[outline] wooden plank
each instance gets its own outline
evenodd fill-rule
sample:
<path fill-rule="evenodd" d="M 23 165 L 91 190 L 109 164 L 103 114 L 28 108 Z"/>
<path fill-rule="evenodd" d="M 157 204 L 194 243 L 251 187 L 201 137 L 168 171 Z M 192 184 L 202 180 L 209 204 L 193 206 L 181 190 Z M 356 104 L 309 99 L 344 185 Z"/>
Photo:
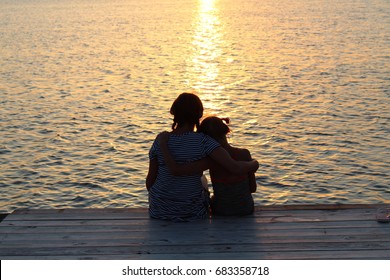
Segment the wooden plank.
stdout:
<path fill-rule="evenodd" d="M 0 225 L 0 229 L 11 227 L 13 226 L 18 227 L 65 227 L 63 226 L 77 228 L 81 226 L 128 226 L 141 227 L 152 224 L 159 224 L 161 228 L 169 226 L 173 222 L 149 219 L 139 220 L 108 220 L 59 220 L 61 221 L 53 220 L 41 220 L 33 221 L 35 220 L 3 221 Z M 355 228 L 357 224 L 368 224 L 373 227 L 386 226 L 386 224 L 377 223 L 376 219 L 349 221 L 347 223 L 343 220 L 314 222 L 306 221 L 300 221 L 285 223 L 287 222 L 270 222 L 270 218 L 266 220 L 262 219 L 235 219 L 241 221 L 236 223 L 240 226 L 243 226 L 247 224 L 257 224 L 257 226 L 279 227 L 309 226 L 316 227 L 324 225 L 335 224 L 346 224 L 346 226 L 350 225 Z M 180 228 L 185 228 L 191 226 L 196 223 L 197 226 L 199 221 L 188 223 L 180 223 Z M 204 220 L 205 225 L 214 224 L 214 221 Z M 236 220 L 227 218 L 224 222 L 229 223 Z"/>
<path fill-rule="evenodd" d="M 99 258 L 106 259 L 108 255 L 116 255 L 118 259 L 173 259 L 177 258 L 184 259 L 192 259 L 194 256 L 197 259 L 262 259 L 266 258 L 273 259 L 309 259 L 313 258 L 320 259 L 326 259 L 331 258 L 335 259 L 354 258 L 362 259 L 371 258 L 379 258 L 384 259 L 390 257 L 390 252 L 389 247 L 382 248 L 378 247 L 372 248 L 373 244 L 360 244 L 360 246 L 346 246 L 338 244 L 336 247 L 324 246 L 320 243 L 305 247 L 295 247 L 291 248 L 285 247 L 279 247 L 271 245 L 258 248 L 251 246 L 240 246 L 240 247 L 221 245 L 217 245 L 211 246 L 199 244 L 195 247 L 198 250 L 194 250 L 194 246 L 183 247 L 165 246 L 160 248 L 155 246 L 151 247 L 102 247 L 86 248 L 64 247 L 57 250 L 41 248 L 29 250 L 23 249 L 19 251 L 4 252 L 5 256 L 16 257 L 23 259 L 30 257 L 40 259 L 46 257 L 61 255 L 66 258 L 80 259 L 92 255 L 95 259 Z"/>
<path fill-rule="evenodd" d="M 193 230 L 198 231 L 206 230 L 206 229 L 210 232 L 213 228 L 214 224 L 199 225 L 198 223 L 197 227 L 194 227 L 194 224 L 188 223 L 190 224 L 173 224 L 169 227 L 177 227 L 182 231 L 188 230 L 193 231 Z M 216 230 L 221 230 L 223 229 L 228 230 L 232 230 L 236 228 L 237 224 L 233 223 L 228 223 L 230 224 L 219 224 L 215 225 Z M 158 229 L 160 233 L 164 232 L 164 230 L 170 231 L 168 224 L 165 225 L 165 227 L 160 228 L 161 224 L 157 223 L 156 227 L 154 229 L 157 229 Z M 246 224 L 238 224 L 241 227 L 239 228 L 245 230 L 248 229 L 253 229 L 253 225 L 244 223 Z M 380 224 L 376 224 L 378 228 L 378 229 L 385 228 L 383 229 L 387 228 L 384 225 Z M 146 230 L 146 231 L 153 230 L 153 229 L 149 228 L 142 228 Z M 293 230 L 295 229 L 286 227 L 286 229 Z M 236 222 L 240 222 L 243 220 L 236 220 Z M 58 223 L 62 225 L 62 221 Z M 256 229 L 257 231 L 258 227 L 256 224 Z M 330 230 L 328 234 L 332 234 Z M 308 228 L 304 228 L 305 231 Z M 323 228 L 321 227 L 316 227 L 319 228 Z M 369 229 L 372 230 L 372 227 Z M 149 227 L 151 226 L 150 224 Z"/>
<path fill-rule="evenodd" d="M 245 254 L 239 253 L 232 253 L 228 255 L 221 253 L 197 253 L 175 254 L 142 254 L 124 255 L 106 254 L 102 255 L 90 254 L 77 256 L 69 255 L 63 255 L 59 254 L 55 255 L 35 256 L 10 256 L 0 255 L 0 259 L 15 260 L 97 260 L 173 260 L 177 259 L 182 260 L 267 260 L 345 260 L 379 260 L 390 259 L 390 255 L 389 250 L 361 251 L 358 252 L 353 250 L 351 251 L 343 251 L 341 255 L 339 251 L 317 251 L 298 253 L 300 252 L 267 252 L 263 253 L 259 252 L 254 252 Z"/>
<path fill-rule="evenodd" d="M 138 214 L 139 215 L 145 215 L 145 217 L 148 217 L 148 208 L 63 208 L 61 209 L 18 209 L 13 212 L 12 211 L 12 215 L 17 215 L 40 214 L 75 214 L 73 215 L 88 213 L 94 214 L 124 213 L 128 213 L 132 215 Z"/>
<path fill-rule="evenodd" d="M 116 208 L 112 209 L 108 208 L 96 209 L 82 209 L 71 208 L 67 209 L 20 209 L 16 210 L 7 218 L 12 220 L 17 219 L 22 219 L 26 217 L 36 219 L 42 219 L 60 216 L 64 219 L 103 218 L 109 218 L 113 217 L 118 218 L 149 218 L 148 212 L 148 208 Z M 305 215 L 309 213 L 317 215 L 323 213 L 331 213 L 327 211 L 348 210 L 357 210 L 369 213 L 375 213 L 376 208 L 389 208 L 390 204 L 377 204 L 365 205 L 353 204 L 345 205 L 341 204 L 337 205 L 292 205 L 270 206 L 257 206 L 253 216 L 259 215 L 268 217 L 276 215 L 277 216 L 284 214 L 287 215 L 294 213 L 300 213 L 301 215 Z M 348 211 L 341 211 L 342 215 Z M 313 213 L 309 211 L 313 209 Z"/>
<path fill-rule="evenodd" d="M 376 228 L 386 228 L 388 224 L 379 223 L 373 219 L 361 221 L 348 221 L 336 219 L 331 221 L 311 222 L 304 222 L 300 220 L 293 222 L 272 222 L 268 219 L 268 223 L 258 219 L 242 219 L 236 218 L 232 219 L 226 218 L 225 219 L 213 220 L 201 220 L 188 223 L 175 223 L 167 221 L 162 221 L 150 219 L 140 221 L 126 220 L 70 220 L 28 221 L 4 221 L 0 227 L 0 232 L 11 227 L 15 228 L 20 227 L 32 228 L 49 227 L 60 227 L 76 228 L 92 226 L 109 226 L 113 227 L 122 226 L 132 226 L 135 228 L 141 228 L 148 231 L 150 228 L 162 230 L 172 228 L 176 228 L 181 230 L 192 229 L 206 229 L 219 228 L 223 227 L 227 229 L 246 228 L 244 229 L 257 228 L 261 229 L 268 228 L 304 228 L 308 227 L 315 228 L 319 228 L 326 227 L 330 225 L 340 227 L 361 227 L 365 225 Z"/>
<path fill-rule="evenodd" d="M 353 209 L 364 209 L 389 207 L 390 204 L 380 204 L 313 204 L 309 205 L 305 204 L 291 205 L 277 205 L 255 206 L 255 212 L 264 211 L 274 211 L 297 210 L 330 210 Z M 130 213 L 141 213 L 148 214 L 148 208 L 74 208 L 52 209 L 25 209 L 21 208 L 14 211 L 12 214 L 22 214 L 24 215 L 32 213 L 50 214 L 51 213 L 70 213 L 74 214 L 81 213 L 121 213 L 125 212 Z"/>
<path fill-rule="evenodd" d="M 196 246 L 193 244 L 204 244 L 208 245 L 219 244 L 241 245 L 250 244 L 254 247 L 260 244 L 282 244 L 286 247 L 296 246 L 294 244 L 305 244 L 314 243 L 331 244 L 362 243 L 367 242 L 376 243 L 389 244 L 390 240 L 387 234 L 373 235 L 368 235 L 320 236 L 308 236 L 304 237 L 298 236 L 292 236 L 287 238 L 284 236 L 272 236 L 256 240 L 252 240 L 247 238 L 239 239 L 233 239 L 228 237 L 220 238 L 210 238 L 207 240 L 199 240 L 192 238 L 188 240 L 176 240 L 168 239 L 163 237 L 150 239 L 150 238 L 132 236 L 128 237 L 125 236 L 113 238 L 106 238 L 76 239 L 71 238 L 45 239 L 27 240 L 9 239 L 0 243 L 1 250 L 8 248 L 56 248 L 72 246 L 75 247 L 85 247 L 128 246 L 132 245 L 147 246 L 160 246 L 164 245 L 181 246 Z"/>
<path fill-rule="evenodd" d="M 96 211 L 93 209 L 41 209 L 15 210 L 9 218 L 19 218 L 23 216 L 32 216 L 36 215 L 44 217 L 60 215 L 66 217 L 66 216 L 83 217 L 94 217 L 98 216 L 103 217 L 109 217 L 115 215 L 119 217 L 121 216 L 126 217 L 140 217 L 149 218 L 148 211 L 147 209 L 131 209 L 122 208 L 118 209 L 96 209 Z M 336 212 L 341 209 L 287 209 L 278 209 L 275 207 L 269 208 L 261 207 L 257 207 L 253 215 L 242 217 L 241 218 L 256 216 L 284 215 L 295 213 L 300 213 L 303 215 L 306 213 L 329 213 Z M 362 211 L 375 212 L 376 209 L 389 207 L 390 206 L 385 204 L 380 207 L 346 208 L 338 213 L 347 213 L 350 209 L 351 212 L 358 211 Z"/>
<path fill-rule="evenodd" d="M 262 211 L 266 211 L 270 210 L 273 211 L 296 210 L 334 210 L 357 209 L 363 209 L 382 208 L 389 207 L 390 205 L 390 204 L 386 203 L 379 203 L 377 204 L 313 204 L 283 205 L 276 205 L 262 206 L 258 206 L 257 205 L 256 210 Z"/>
<path fill-rule="evenodd" d="M 385 228 L 359 228 L 358 230 L 347 228 L 316 228 L 310 229 L 306 228 L 288 229 L 279 229 L 261 230 L 253 229 L 249 230 L 245 229 L 239 229 L 235 230 L 233 235 L 232 230 L 218 229 L 218 228 L 203 230 L 197 228 L 179 231 L 173 229 L 161 231 L 146 231 L 143 229 L 134 229 L 127 231 L 112 231 L 86 232 L 72 231 L 64 232 L 60 231 L 56 232 L 44 232 L 44 231 L 32 233 L 6 233 L 2 234 L 3 238 L 0 240 L 42 240 L 65 239 L 95 239 L 108 237 L 115 238 L 119 238 L 123 236 L 142 237 L 152 238 L 152 237 L 173 239 L 173 238 L 189 240 L 191 236 L 197 240 L 208 239 L 213 237 L 226 238 L 231 238 L 237 236 L 236 238 L 258 238 L 300 236 L 300 237 L 317 236 L 344 236 L 353 235 L 357 236 L 364 235 L 390 235 L 390 227 Z M 197 236 L 201 234 L 203 236 Z"/>
<path fill-rule="evenodd" d="M 288 206 L 278 207 L 274 206 L 258 208 L 254 215 L 243 217 L 214 217 L 210 220 L 204 220 L 187 223 L 175 223 L 149 219 L 147 209 L 108 209 L 20 210 L 8 216 L 0 225 L 0 253 L 7 259 L 13 258 L 36 259 L 81 259 L 85 258 L 102 259 L 173 259 L 177 257 L 181 259 L 292 259 L 326 259 L 383 258 L 390 259 L 390 224 L 379 224 L 374 220 L 377 207 L 389 207 L 385 205 L 321 205 Z"/>
<path fill-rule="evenodd" d="M 83 255 L 92 253 L 101 255 L 106 254 L 116 254 L 120 255 L 137 254 L 164 254 L 209 253 L 217 252 L 227 254 L 238 252 L 244 253 L 253 252 L 288 252 L 292 251 L 297 252 L 306 251 L 304 252 L 319 251 L 339 251 L 341 254 L 344 250 L 349 251 L 353 250 L 357 251 L 374 250 L 390 250 L 390 242 L 366 242 L 344 243 L 333 243 L 312 242 L 308 243 L 303 243 L 277 244 L 273 243 L 261 244 L 231 244 L 227 243 L 205 244 L 199 243 L 184 245 L 153 245 L 155 246 L 145 245 L 142 246 L 138 244 L 118 246 L 78 246 L 67 246 L 56 248 L 43 247 L 41 248 L 5 248 L 1 251 L 7 255 L 44 255 L 57 254 L 61 252 L 66 255 Z"/>
<path fill-rule="evenodd" d="M 184 230 L 178 230 L 174 228 L 167 229 L 163 231 L 150 229 L 145 231 L 134 229 L 130 231 L 115 231 L 89 232 L 75 232 L 71 231 L 66 233 L 62 232 L 47 233 L 45 232 L 33 233 L 3 234 L 0 245 L 6 242 L 29 242 L 38 244 L 44 242 L 49 244 L 54 241 L 59 240 L 67 241 L 104 240 L 131 240 L 135 242 L 140 242 L 140 240 L 147 240 L 147 242 L 155 242 L 155 244 L 164 244 L 165 242 L 176 243 L 182 243 L 201 242 L 205 243 L 217 240 L 223 240 L 227 242 L 237 242 L 241 243 L 250 242 L 256 243 L 269 239 L 280 242 L 294 238 L 294 242 L 305 242 L 314 238 L 325 241 L 328 240 L 350 241 L 361 240 L 376 240 L 389 241 L 390 237 L 390 226 L 384 226 L 381 228 L 361 228 L 358 230 L 347 228 L 338 228 L 328 229 L 324 228 L 310 229 L 306 228 L 288 229 L 257 230 L 256 228 L 250 230 L 246 229 L 236 229 L 234 232 L 223 227 L 216 227 L 203 230 L 197 227 Z"/>
<path fill-rule="evenodd" d="M 44 233 L 59 233 L 98 232 L 126 232 L 141 231 L 148 232 L 150 226 L 148 222 L 142 222 L 130 223 L 126 222 L 118 225 L 114 225 L 108 222 L 103 224 L 96 221 L 93 223 L 74 223 L 71 220 L 71 224 L 66 223 L 62 223 L 59 225 L 56 223 L 46 223 L 43 225 L 31 222 L 27 224 L 9 225 L 0 227 L 0 234 L 14 234 L 23 233 L 27 234 Z M 386 228 L 386 224 L 375 222 L 377 221 L 350 221 L 348 224 L 343 221 L 312 223 L 274 223 L 266 224 L 260 223 L 256 224 L 256 230 L 260 231 L 281 230 L 289 230 L 305 228 L 306 229 L 326 229 L 349 228 L 356 231 L 362 228 Z M 251 225 L 243 224 L 239 224 L 240 229 L 247 229 L 252 227 Z M 159 231 L 168 231 L 170 230 L 168 226 L 160 226 Z M 202 224 L 198 226 L 202 230 L 210 229 L 207 225 Z M 192 229 L 193 228 L 184 224 L 182 230 Z M 225 229 L 235 229 L 237 224 L 232 224 L 230 228 L 226 227 Z"/>
<path fill-rule="evenodd" d="M 6 217 L 3 223 L 12 221 L 23 220 L 82 220 L 86 219 L 90 220 L 95 219 L 99 220 L 104 219 L 126 219 L 128 220 L 149 219 L 147 209 L 96 209 L 96 211 L 93 209 L 64 209 L 58 210 L 46 209 L 40 210 L 20 210 Z M 239 217 L 239 219 L 253 219 L 253 217 L 261 221 L 268 222 L 277 222 L 281 221 L 285 222 L 292 221 L 316 221 L 337 219 L 354 220 L 370 220 L 375 218 L 376 208 L 371 205 L 361 209 L 355 208 L 348 208 L 344 205 L 344 211 L 330 210 L 303 210 L 305 209 L 285 210 L 288 206 L 281 207 L 284 209 L 274 210 L 269 210 L 277 207 L 265 208 L 268 210 L 256 211 L 253 216 Z M 225 217 L 213 217 L 212 220 L 225 219 Z M 381 207 L 389 206 L 387 203 Z M 234 219 L 234 217 L 229 217 L 229 219 Z"/>
<path fill-rule="evenodd" d="M 76 214 L 68 213 L 43 213 L 45 214 L 31 212 L 30 214 L 12 214 L 7 216 L 3 221 L 8 221 L 31 220 L 85 220 L 83 219 L 93 220 L 91 219 L 98 220 L 104 219 L 113 220 L 117 219 L 134 220 L 142 220 L 149 219 L 149 217 L 144 215 L 139 216 L 138 213 L 134 213 L 134 215 L 127 213 L 105 213 L 101 214 L 97 213 L 80 213 Z"/>
<path fill-rule="evenodd" d="M 88 239 L 111 238 L 119 238 L 130 235 L 136 237 L 145 237 L 172 238 L 188 240 L 193 237 L 197 240 L 202 240 L 207 241 L 210 237 L 227 238 L 235 237 L 240 239 L 249 238 L 266 238 L 272 236 L 280 236 L 287 237 L 296 235 L 301 237 L 314 236 L 321 236 L 354 235 L 358 236 L 361 235 L 388 234 L 390 240 L 390 227 L 376 228 L 361 228 L 358 230 L 347 228 L 320 228 L 310 229 L 306 228 L 286 229 L 260 230 L 256 228 L 239 228 L 234 231 L 235 235 L 232 234 L 231 228 L 219 227 L 215 227 L 204 230 L 197 228 L 187 228 L 187 230 L 181 229 L 180 231 L 171 229 L 162 231 L 140 229 L 134 229 L 128 232 L 124 231 L 81 232 L 53 232 L 23 233 L 7 234 L 7 240 L 42 240 L 65 239 Z"/>
<path fill-rule="evenodd" d="M 205 231 L 218 230 L 223 231 L 250 230 L 265 231 L 275 229 L 295 230 L 296 229 L 323 229 L 348 228 L 356 230 L 362 228 L 368 228 L 381 230 L 389 228 L 389 224 L 385 224 L 374 221 L 355 221 L 351 222 L 340 221 L 320 222 L 312 223 L 308 222 L 274 223 L 262 223 L 239 221 L 228 223 L 208 223 L 205 221 L 202 223 L 176 224 L 172 223 L 157 223 L 151 222 L 133 223 L 129 223 L 125 221 L 109 221 L 111 220 L 99 221 L 68 221 L 64 222 L 60 221 L 40 222 L 27 222 L 9 223 L 0 227 L 0 233 L 24 232 L 28 233 L 39 232 L 58 232 L 64 230 L 64 232 L 84 232 L 131 231 L 143 231 L 147 232 L 152 230 L 156 230 L 160 232 L 169 231 L 176 229 L 183 232 L 188 231 Z"/>
<path fill-rule="evenodd" d="M 267 215 L 263 213 L 253 217 L 232 217 L 228 218 L 224 217 L 216 217 L 210 220 L 211 222 L 219 220 L 229 220 L 239 219 L 244 221 L 248 220 L 268 223 L 273 222 L 304 222 L 308 221 L 312 222 L 331 221 L 341 221 L 372 220 L 376 219 L 375 214 L 375 209 L 361 211 L 353 210 L 346 210 L 339 212 L 341 213 L 335 212 L 319 211 L 309 210 L 305 212 L 300 211 L 298 212 L 291 211 L 285 214 L 283 213 L 276 213 L 268 212 Z M 120 213 L 116 214 L 112 213 L 101 215 L 88 213 L 86 214 L 76 214 L 78 215 L 57 213 L 49 214 L 34 214 L 33 213 L 26 215 L 10 215 L 1 223 L 8 222 L 26 221 L 30 220 L 39 221 L 44 220 L 48 221 L 53 220 L 57 221 L 72 220 L 137 220 L 150 219 L 143 217 L 135 217 L 125 213 Z"/>

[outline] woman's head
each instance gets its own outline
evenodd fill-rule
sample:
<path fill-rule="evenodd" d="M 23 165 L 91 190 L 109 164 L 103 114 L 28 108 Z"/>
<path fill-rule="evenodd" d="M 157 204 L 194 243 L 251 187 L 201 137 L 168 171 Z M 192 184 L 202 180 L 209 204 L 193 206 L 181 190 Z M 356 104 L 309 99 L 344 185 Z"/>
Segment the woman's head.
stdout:
<path fill-rule="evenodd" d="M 170 112 L 174 117 L 172 128 L 173 130 L 179 126 L 186 125 L 196 126 L 197 129 L 199 129 L 199 121 L 203 114 L 203 105 L 201 101 L 198 96 L 192 93 L 181 93 L 176 99 L 173 103 L 171 107 Z"/>
<path fill-rule="evenodd" d="M 231 131 L 227 124 L 230 122 L 228 118 L 219 118 L 215 116 L 211 116 L 204 119 L 200 125 L 199 131 L 212 137 L 217 140 L 222 140 Z"/>

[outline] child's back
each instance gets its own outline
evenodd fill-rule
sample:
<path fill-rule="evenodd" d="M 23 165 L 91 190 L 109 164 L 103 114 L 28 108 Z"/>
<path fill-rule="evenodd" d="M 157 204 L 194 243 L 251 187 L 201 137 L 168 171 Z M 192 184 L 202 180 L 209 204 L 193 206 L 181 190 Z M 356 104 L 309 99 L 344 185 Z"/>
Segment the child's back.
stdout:
<path fill-rule="evenodd" d="M 210 170 L 210 175 L 214 193 L 211 204 L 213 214 L 220 215 L 243 215 L 252 214 L 254 207 L 254 202 L 251 193 L 256 191 L 256 183 L 254 174 L 237 175 L 229 172 L 218 164 L 212 164 Z M 232 147 L 227 141 L 226 136 L 230 131 L 229 127 L 222 120 L 226 120 L 215 117 L 208 117 L 200 124 L 200 131 L 211 136 L 220 143 L 223 148 L 226 149 L 232 158 L 238 161 L 248 161 L 252 160 L 250 153 L 247 149 L 243 149 Z"/>

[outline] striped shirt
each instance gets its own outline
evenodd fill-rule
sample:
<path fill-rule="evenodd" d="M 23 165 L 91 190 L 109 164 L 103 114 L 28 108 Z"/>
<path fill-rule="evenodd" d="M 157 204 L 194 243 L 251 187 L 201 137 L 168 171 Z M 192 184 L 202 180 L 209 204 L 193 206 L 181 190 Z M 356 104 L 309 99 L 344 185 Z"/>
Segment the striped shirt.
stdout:
<path fill-rule="evenodd" d="M 150 150 L 149 155 L 150 160 L 157 158 L 159 164 L 157 178 L 155 182 L 149 190 L 149 213 L 152 218 L 165 219 L 176 221 L 187 221 L 204 218 L 208 216 L 208 195 L 205 194 L 201 181 L 202 173 L 186 176 L 173 176 L 169 171 L 167 166 L 165 165 L 163 156 L 161 152 L 159 142 L 155 140 Z M 170 152 L 177 163 L 187 163 L 201 159 L 211 154 L 214 149 L 218 148 L 220 144 L 210 137 L 202 133 L 190 132 L 178 135 L 171 134 L 168 141 L 168 145 Z"/>

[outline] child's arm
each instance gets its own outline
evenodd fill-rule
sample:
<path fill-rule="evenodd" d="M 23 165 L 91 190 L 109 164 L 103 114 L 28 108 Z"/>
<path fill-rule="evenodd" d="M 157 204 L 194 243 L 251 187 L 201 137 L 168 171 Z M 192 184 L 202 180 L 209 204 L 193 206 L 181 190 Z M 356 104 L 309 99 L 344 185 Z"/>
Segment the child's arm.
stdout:
<path fill-rule="evenodd" d="M 158 138 L 160 145 L 161 151 L 163 155 L 165 162 L 168 166 L 169 170 L 173 175 L 178 176 L 192 175 L 196 174 L 201 173 L 205 170 L 209 169 L 210 165 L 210 159 L 206 158 L 193 162 L 186 164 L 177 164 L 169 151 L 168 144 L 169 132 L 163 132 L 159 134 Z"/>
<path fill-rule="evenodd" d="M 252 193 L 256 192 L 257 188 L 257 184 L 255 176 L 255 173 L 250 173 L 249 176 L 249 182 L 250 192 Z"/>
<path fill-rule="evenodd" d="M 248 176 L 249 178 L 249 185 L 251 193 L 252 193 L 256 192 L 257 188 L 257 184 L 255 176 L 255 172 L 249 172 Z M 246 150 L 248 151 L 248 160 L 253 160 L 249 151 L 250 150 Z"/>
<path fill-rule="evenodd" d="M 257 184 L 255 176 L 255 172 L 248 172 L 249 185 L 251 193 L 252 193 L 256 192 L 257 188 Z M 243 157 L 242 159 L 248 161 L 249 161 L 253 160 L 249 151 L 250 150 L 245 149 L 241 149 L 241 153 Z"/>

